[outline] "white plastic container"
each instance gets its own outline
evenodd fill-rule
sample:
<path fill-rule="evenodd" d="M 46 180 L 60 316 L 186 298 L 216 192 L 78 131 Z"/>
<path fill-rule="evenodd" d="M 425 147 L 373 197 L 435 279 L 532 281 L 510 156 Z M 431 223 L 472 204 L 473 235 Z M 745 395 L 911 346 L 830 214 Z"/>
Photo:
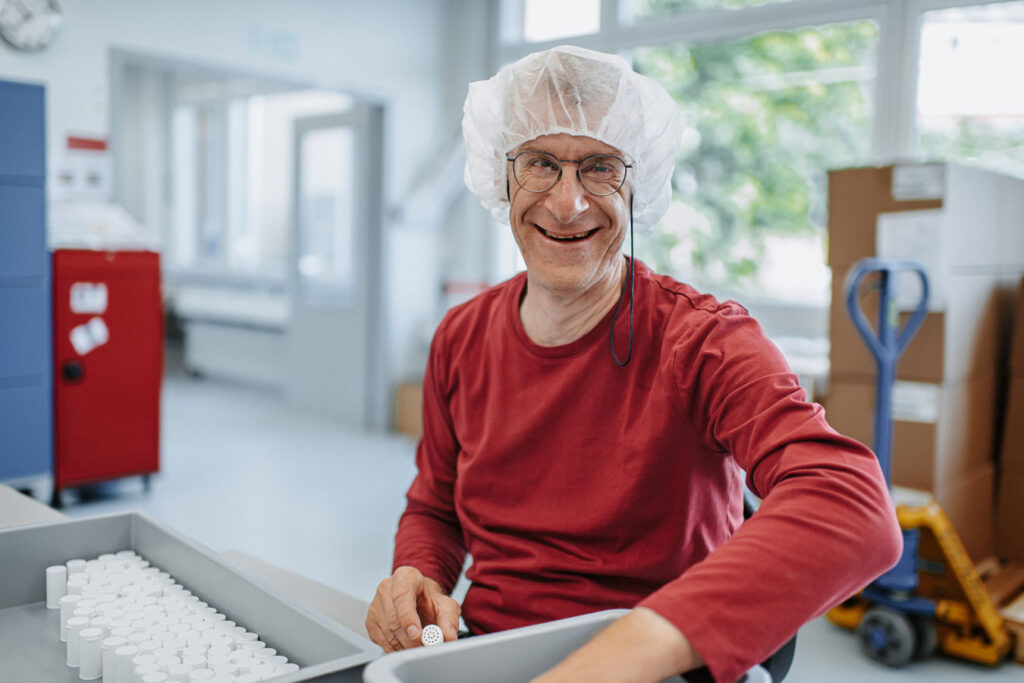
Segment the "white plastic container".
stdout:
<path fill-rule="evenodd" d="M 154 663 L 138 664 L 135 667 L 131 683 L 141 683 L 145 676 L 151 673 L 161 672 L 162 674 L 160 667 Z"/>
<path fill-rule="evenodd" d="M 83 680 L 95 680 L 101 678 L 102 670 L 101 640 L 103 633 L 102 629 L 90 627 L 83 629 L 79 632 L 79 678 Z"/>
<path fill-rule="evenodd" d="M 80 644 L 79 633 L 84 629 L 88 627 L 89 619 L 86 617 L 79 616 L 73 617 L 67 621 L 66 644 L 66 662 L 68 667 L 79 667 L 79 662 Z"/>
<path fill-rule="evenodd" d="M 126 640 L 122 637 L 118 636 L 109 636 L 101 642 L 101 653 L 103 677 L 103 683 L 118 683 L 116 673 L 117 673 L 116 666 L 117 660 L 115 651 L 126 644 Z"/>
<path fill-rule="evenodd" d="M 46 604 L 48 609 L 59 609 L 59 600 L 67 594 L 67 568 L 63 565 L 50 566 L 46 568 Z"/>
<path fill-rule="evenodd" d="M 73 616 L 73 610 L 77 608 L 77 604 L 83 599 L 80 595 L 66 595 L 59 600 L 60 620 L 60 640 L 65 643 L 67 639 L 66 621 Z"/>
<path fill-rule="evenodd" d="M 116 683 L 127 683 L 132 680 L 134 672 L 134 667 L 132 663 L 133 658 L 138 654 L 138 648 L 133 645 L 125 645 L 115 649 L 115 679 Z"/>

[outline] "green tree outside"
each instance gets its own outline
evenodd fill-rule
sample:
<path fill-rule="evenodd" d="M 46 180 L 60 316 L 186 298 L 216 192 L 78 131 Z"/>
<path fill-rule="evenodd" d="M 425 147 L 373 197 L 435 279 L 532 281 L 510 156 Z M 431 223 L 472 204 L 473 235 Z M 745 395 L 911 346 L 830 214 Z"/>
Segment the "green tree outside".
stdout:
<path fill-rule="evenodd" d="M 637 255 L 658 269 L 710 290 L 731 293 L 753 293 L 767 235 L 825 235 L 827 170 L 865 164 L 870 152 L 873 87 L 878 28 L 874 21 L 856 22 L 761 34 L 739 41 L 701 45 L 675 45 L 635 49 L 633 55 L 635 69 L 664 84 L 679 106 L 687 126 L 673 181 L 673 207 L 653 235 L 638 241 Z M 691 5 L 702 1 L 662 2 L 650 0 L 649 5 Z"/>

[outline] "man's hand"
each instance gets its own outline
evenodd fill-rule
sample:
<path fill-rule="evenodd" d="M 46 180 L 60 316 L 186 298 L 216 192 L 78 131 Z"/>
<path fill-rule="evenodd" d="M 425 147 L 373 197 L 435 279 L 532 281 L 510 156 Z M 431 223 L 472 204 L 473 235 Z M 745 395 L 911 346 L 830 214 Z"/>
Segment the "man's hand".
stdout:
<path fill-rule="evenodd" d="M 446 641 L 457 640 L 457 629 L 461 611 L 459 603 L 447 596 L 436 581 L 426 577 L 417 569 L 406 566 L 397 568 L 393 575 L 380 583 L 368 612 L 365 624 L 370 639 L 388 652 L 422 646 L 420 636 L 424 625 L 434 623 L 442 629 Z"/>
<path fill-rule="evenodd" d="M 702 666 L 703 660 L 684 635 L 670 622 L 652 610 L 639 607 L 616 621 L 554 668 L 535 679 L 532 683 L 556 683 L 586 681 L 590 683 L 615 682 L 656 683 L 677 674 Z"/>

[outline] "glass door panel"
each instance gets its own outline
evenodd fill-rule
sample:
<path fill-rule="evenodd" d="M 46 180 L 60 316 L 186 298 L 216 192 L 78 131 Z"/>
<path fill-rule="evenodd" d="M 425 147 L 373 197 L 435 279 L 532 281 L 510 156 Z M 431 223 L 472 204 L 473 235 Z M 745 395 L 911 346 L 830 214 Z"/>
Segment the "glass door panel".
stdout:
<path fill-rule="evenodd" d="M 301 136 L 299 155 L 300 168 L 298 194 L 298 278 L 299 296 L 304 301 L 338 306 L 351 304 L 355 294 L 354 251 L 353 131 L 347 126 L 311 129 Z"/>

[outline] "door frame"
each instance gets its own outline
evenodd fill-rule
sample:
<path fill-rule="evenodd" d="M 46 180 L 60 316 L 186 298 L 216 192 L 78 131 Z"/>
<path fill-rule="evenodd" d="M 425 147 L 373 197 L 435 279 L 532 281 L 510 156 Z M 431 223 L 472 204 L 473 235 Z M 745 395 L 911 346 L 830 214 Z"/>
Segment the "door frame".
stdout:
<path fill-rule="evenodd" d="M 361 197 L 353 217 L 356 254 L 355 262 L 356 280 L 354 296 L 365 308 L 365 367 L 362 392 L 364 403 L 362 427 L 372 431 L 384 431 L 388 413 L 386 405 L 388 379 L 386 353 L 388 346 L 386 304 L 387 269 L 384 254 L 383 219 L 384 143 L 383 139 L 384 109 L 382 105 L 357 100 L 349 110 L 333 114 L 305 117 L 296 120 L 293 125 L 293 149 L 292 228 L 289 242 L 288 295 L 293 315 L 300 305 L 298 262 L 300 247 L 299 243 L 301 138 L 305 133 L 318 129 L 348 125 L 353 129 L 354 158 L 364 164 L 363 172 L 354 174 L 354 195 Z"/>

